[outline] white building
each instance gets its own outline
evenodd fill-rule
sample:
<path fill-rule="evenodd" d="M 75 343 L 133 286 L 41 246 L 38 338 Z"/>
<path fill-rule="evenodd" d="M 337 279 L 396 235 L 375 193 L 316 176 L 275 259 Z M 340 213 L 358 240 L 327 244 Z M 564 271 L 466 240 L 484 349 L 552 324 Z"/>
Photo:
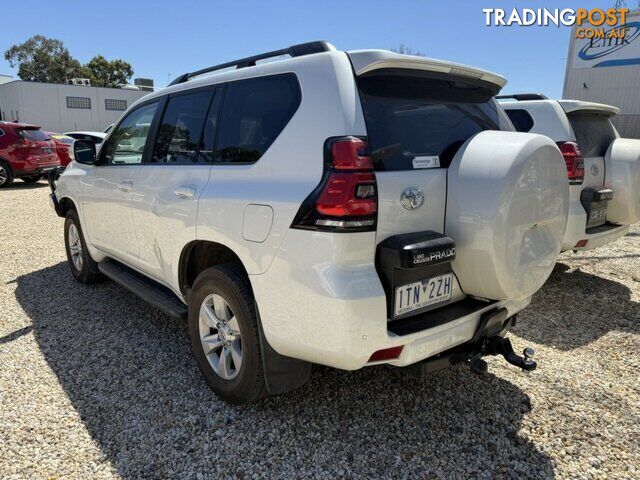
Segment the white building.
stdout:
<path fill-rule="evenodd" d="M 572 28 L 564 85 L 563 98 L 591 101 L 613 105 L 619 107 L 621 112 L 613 121 L 621 136 L 631 138 L 640 138 L 640 10 L 628 13 L 626 23 L 627 30 L 625 38 L 583 39 L 576 38 L 577 25 Z M 609 32 L 612 27 L 605 27 L 605 33 Z"/>
<path fill-rule="evenodd" d="M 12 80 L 8 82 L 4 75 L 0 82 L 0 120 L 10 121 L 14 120 L 41 126 L 45 131 L 64 132 L 77 130 L 92 131 L 102 131 L 109 125 L 116 122 L 127 108 L 134 102 L 149 92 L 135 89 L 107 88 L 86 86 L 53 84 Z"/>

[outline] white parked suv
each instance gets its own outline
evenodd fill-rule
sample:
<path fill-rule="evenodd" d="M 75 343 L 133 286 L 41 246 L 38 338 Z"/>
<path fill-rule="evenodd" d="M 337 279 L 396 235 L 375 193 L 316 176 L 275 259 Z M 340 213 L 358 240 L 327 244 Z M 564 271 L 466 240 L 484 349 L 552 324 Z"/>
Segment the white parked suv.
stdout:
<path fill-rule="evenodd" d="M 56 212 L 65 218 L 65 241 L 71 273 L 81 282 L 93 282 L 101 272 L 172 316 L 187 317 L 194 355 L 207 382 L 224 401 L 243 403 L 298 387 L 308 380 L 312 362 L 349 370 L 385 363 L 420 374 L 466 360 L 479 372 L 487 366 L 480 356 L 497 353 L 526 371 L 536 367 L 529 351 L 516 356 L 505 334 L 553 269 L 565 230 L 569 200 L 564 159 L 555 143 L 541 135 L 516 132 L 493 98 L 506 82 L 502 77 L 472 67 L 378 50 L 342 52 L 325 42 L 312 42 L 186 74 L 162 91 L 151 93 L 132 106 L 108 135 L 97 156 L 91 143 L 76 141 L 75 160 L 61 176 L 51 197 Z M 291 58 L 263 63 L 261 59 L 285 55 Z"/>
<path fill-rule="evenodd" d="M 518 94 L 499 96 L 500 103 L 518 131 L 536 133 L 548 136 L 557 143 L 565 159 L 570 187 L 570 203 L 568 223 L 561 250 L 588 250 L 614 241 L 628 232 L 630 225 L 640 221 L 640 140 L 620 138 L 610 119 L 620 112 L 617 107 L 597 103 L 574 100 L 551 100 L 540 94 Z"/>

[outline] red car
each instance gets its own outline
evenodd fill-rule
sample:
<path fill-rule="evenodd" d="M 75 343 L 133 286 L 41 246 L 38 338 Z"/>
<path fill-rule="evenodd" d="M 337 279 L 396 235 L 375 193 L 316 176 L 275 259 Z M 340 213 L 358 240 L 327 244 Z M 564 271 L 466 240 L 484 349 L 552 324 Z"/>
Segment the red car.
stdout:
<path fill-rule="evenodd" d="M 20 178 L 26 183 L 35 183 L 50 171 L 61 165 L 56 152 L 56 147 L 53 141 L 37 126 L 12 122 L 0 122 L 0 187 L 6 187 L 12 184 L 15 178 Z"/>
<path fill-rule="evenodd" d="M 53 141 L 56 147 L 56 152 L 60 161 L 60 166 L 66 166 L 74 159 L 73 154 L 73 143 L 75 139 L 67 135 L 51 132 L 45 132 Z"/>

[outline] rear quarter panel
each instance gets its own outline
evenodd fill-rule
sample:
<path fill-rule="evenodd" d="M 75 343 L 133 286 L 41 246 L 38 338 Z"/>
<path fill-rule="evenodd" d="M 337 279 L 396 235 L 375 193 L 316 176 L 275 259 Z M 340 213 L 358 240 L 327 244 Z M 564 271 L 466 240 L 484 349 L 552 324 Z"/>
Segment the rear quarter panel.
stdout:
<path fill-rule="evenodd" d="M 211 170 L 210 181 L 200 197 L 198 208 L 197 239 L 219 242 L 229 247 L 239 256 L 250 275 L 262 274 L 268 269 L 301 204 L 318 184 L 323 174 L 323 149 L 326 138 L 341 135 L 364 135 L 366 131 L 350 63 L 344 52 L 329 52 L 292 59 L 286 63 L 286 69 L 276 63 L 254 67 L 251 77 L 290 72 L 297 76 L 301 92 L 301 102 L 297 111 L 282 132 L 261 158 L 253 165 L 214 165 Z M 272 224 L 266 239 L 261 242 L 243 239 L 243 220 L 248 205 L 266 205 L 273 209 Z"/>

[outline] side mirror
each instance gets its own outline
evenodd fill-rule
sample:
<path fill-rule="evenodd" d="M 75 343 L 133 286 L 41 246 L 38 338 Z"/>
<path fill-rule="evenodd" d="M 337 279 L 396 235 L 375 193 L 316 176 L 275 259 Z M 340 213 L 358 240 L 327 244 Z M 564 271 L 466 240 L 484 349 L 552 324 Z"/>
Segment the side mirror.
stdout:
<path fill-rule="evenodd" d="M 75 160 L 79 163 L 87 165 L 92 165 L 95 163 L 97 154 L 96 153 L 96 147 L 95 143 L 87 140 L 76 140 L 73 145 L 73 148 Z"/>

